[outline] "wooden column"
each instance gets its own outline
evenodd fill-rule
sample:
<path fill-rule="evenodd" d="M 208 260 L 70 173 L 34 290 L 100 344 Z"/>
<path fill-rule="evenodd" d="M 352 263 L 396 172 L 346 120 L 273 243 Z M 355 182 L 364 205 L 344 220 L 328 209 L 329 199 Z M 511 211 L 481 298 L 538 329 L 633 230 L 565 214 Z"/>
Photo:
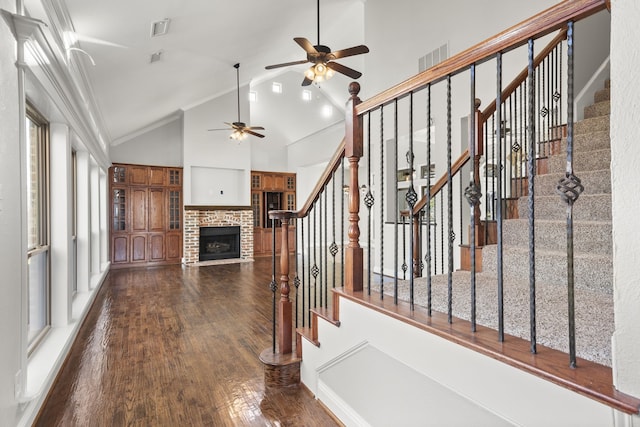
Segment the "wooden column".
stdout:
<path fill-rule="evenodd" d="M 349 292 L 362 291 L 363 287 L 363 250 L 359 243 L 360 232 L 359 225 L 359 218 L 360 196 L 358 177 L 359 160 L 363 155 L 363 131 L 362 118 L 358 116 L 355 108 L 362 101 L 357 97 L 361 86 L 353 81 L 349 86 L 350 98 L 346 105 L 346 114 L 345 123 L 346 127 L 345 140 L 345 156 L 349 162 L 350 177 L 349 188 L 349 223 L 348 232 L 349 242 L 345 254 L 345 290 Z"/>
<path fill-rule="evenodd" d="M 293 320 L 292 317 L 292 303 L 289 297 L 290 292 L 289 279 L 289 221 L 296 214 L 291 211 L 269 211 L 269 218 L 281 221 L 280 276 L 280 298 L 278 303 L 277 326 L 278 352 L 283 355 L 292 353 Z"/>

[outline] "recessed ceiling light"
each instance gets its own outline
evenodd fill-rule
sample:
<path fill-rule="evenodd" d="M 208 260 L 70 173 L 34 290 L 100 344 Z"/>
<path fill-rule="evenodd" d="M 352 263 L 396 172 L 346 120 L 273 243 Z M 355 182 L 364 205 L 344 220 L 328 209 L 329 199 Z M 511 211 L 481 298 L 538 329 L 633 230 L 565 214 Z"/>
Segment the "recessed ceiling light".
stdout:
<path fill-rule="evenodd" d="M 312 99 L 312 93 L 310 90 L 304 89 L 302 92 L 302 99 L 305 101 L 311 101 Z"/>
<path fill-rule="evenodd" d="M 248 94 L 248 98 L 250 102 L 257 102 L 257 92 L 253 91 L 250 91 Z"/>
<path fill-rule="evenodd" d="M 275 93 L 282 93 L 282 84 L 277 82 L 273 82 L 272 85 L 272 91 Z"/>
<path fill-rule="evenodd" d="M 170 21 L 170 20 L 171 19 L 167 18 L 166 19 L 159 21 L 153 22 L 151 25 L 151 37 L 155 37 L 167 34 Z"/>

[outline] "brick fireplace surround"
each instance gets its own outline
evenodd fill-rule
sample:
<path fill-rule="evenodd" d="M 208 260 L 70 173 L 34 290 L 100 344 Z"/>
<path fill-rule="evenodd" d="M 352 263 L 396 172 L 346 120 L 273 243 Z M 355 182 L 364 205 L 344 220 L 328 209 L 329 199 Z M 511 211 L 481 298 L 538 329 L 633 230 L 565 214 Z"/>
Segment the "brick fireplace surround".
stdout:
<path fill-rule="evenodd" d="M 199 264 L 199 247 L 200 227 L 215 226 L 240 226 L 240 260 L 253 260 L 253 213 L 250 206 L 185 206 L 184 217 L 184 235 L 183 262 L 187 265 Z"/>

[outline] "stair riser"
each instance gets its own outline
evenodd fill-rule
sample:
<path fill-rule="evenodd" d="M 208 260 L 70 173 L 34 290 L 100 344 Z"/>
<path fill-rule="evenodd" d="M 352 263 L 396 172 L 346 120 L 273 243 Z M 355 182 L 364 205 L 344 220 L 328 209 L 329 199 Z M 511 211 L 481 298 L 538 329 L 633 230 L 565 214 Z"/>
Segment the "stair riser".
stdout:
<path fill-rule="evenodd" d="M 600 116 L 602 117 L 597 117 L 585 119 L 574 124 L 574 134 L 582 134 L 603 131 L 609 132 L 610 126 L 610 120 L 609 116 Z"/>
<path fill-rule="evenodd" d="M 609 194 L 587 195 L 582 194 L 578 199 L 573 206 L 573 219 L 576 221 L 611 221 L 611 198 Z M 560 220 L 566 220 L 567 206 L 559 196 L 535 197 L 535 216 L 537 219 Z M 519 218 L 528 218 L 527 198 L 523 197 L 518 200 L 518 208 Z"/>
<path fill-rule="evenodd" d="M 584 109 L 584 118 L 590 118 L 602 116 L 608 116 L 610 113 L 610 101 L 602 101 L 604 102 L 599 102 L 589 106 Z"/>
<path fill-rule="evenodd" d="M 612 236 L 611 223 L 587 223 L 575 222 L 574 227 L 574 251 L 592 254 L 612 255 Z M 535 227 L 535 234 L 536 248 L 540 250 L 566 251 L 566 222 L 536 222 Z M 505 245 L 528 248 L 529 237 L 528 220 L 511 220 L 503 222 L 503 241 Z"/>
<path fill-rule="evenodd" d="M 576 287 L 603 292 L 612 292 L 613 270 L 611 257 L 604 256 L 600 257 L 583 257 L 575 256 L 574 261 L 574 283 Z M 535 258 L 536 272 L 536 281 L 561 286 L 567 286 L 567 264 L 566 257 L 556 252 L 542 252 L 538 251 Z M 507 247 L 503 250 L 503 274 L 506 279 L 522 280 L 528 276 L 529 254 L 525 251 L 514 251 Z M 493 245 L 483 248 L 483 273 L 497 274 L 497 246 Z"/>
<path fill-rule="evenodd" d="M 598 171 L 586 171 L 581 173 L 579 177 L 581 179 L 584 190 L 583 195 L 594 194 L 611 193 L 611 187 L 610 174 L 609 170 L 602 170 Z M 545 195 L 555 194 L 556 187 L 558 183 L 565 175 L 564 173 L 555 173 L 536 176 L 535 181 L 535 188 L 536 194 Z"/>
<path fill-rule="evenodd" d="M 610 100 L 610 88 L 606 88 L 598 91 L 594 94 L 594 102 L 596 103 Z"/>
<path fill-rule="evenodd" d="M 608 131 L 601 131 L 585 134 L 578 134 L 574 135 L 574 152 L 582 152 L 607 149 L 610 149 L 610 136 Z M 566 137 L 561 142 L 559 154 L 561 153 L 566 155 Z"/>
<path fill-rule="evenodd" d="M 586 151 L 578 151 L 574 152 L 573 163 L 573 167 L 574 171 L 590 171 L 601 170 L 610 168 L 611 158 L 610 150 Z M 566 171 L 566 155 L 555 155 L 548 158 L 548 173 L 561 173 Z"/>

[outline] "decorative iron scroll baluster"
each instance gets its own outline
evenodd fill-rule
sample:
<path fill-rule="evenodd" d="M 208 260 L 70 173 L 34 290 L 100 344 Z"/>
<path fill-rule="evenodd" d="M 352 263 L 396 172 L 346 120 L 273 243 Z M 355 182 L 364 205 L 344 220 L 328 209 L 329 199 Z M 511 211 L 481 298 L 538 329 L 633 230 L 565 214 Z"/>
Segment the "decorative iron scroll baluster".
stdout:
<path fill-rule="evenodd" d="M 308 219 L 308 215 L 307 218 L 301 218 L 300 222 L 301 226 L 300 234 L 301 236 L 301 261 L 302 283 L 301 299 L 302 303 L 302 327 L 305 327 L 305 322 L 306 318 L 305 313 L 306 313 L 305 308 L 305 297 L 306 293 L 305 290 L 308 282 L 305 281 L 305 252 L 304 225 L 305 219 Z"/>
<path fill-rule="evenodd" d="M 427 312 L 430 317 L 432 314 L 432 263 L 431 238 L 431 217 L 432 213 L 431 208 L 431 174 L 430 170 L 431 164 L 431 83 L 427 87 L 427 153 L 426 164 L 429 169 L 427 176 L 427 193 L 428 197 L 426 205 L 426 244 L 427 248 L 425 258 L 427 274 Z"/>
<path fill-rule="evenodd" d="M 344 238 L 344 227 L 346 219 L 345 212 L 345 198 L 343 193 L 341 199 L 341 224 L 340 247 L 342 248 L 341 255 L 341 286 L 345 287 L 344 286 L 345 272 L 344 270 L 345 266 L 345 261 Z M 344 186 L 345 170 L 345 163 L 343 158 L 341 162 L 341 185 Z"/>
<path fill-rule="evenodd" d="M 328 205 L 327 201 L 328 195 L 328 187 L 325 186 L 324 191 L 324 254 L 324 297 L 325 307 L 328 307 L 328 246 L 327 241 L 328 243 Z"/>
<path fill-rule="evenodd" d="M 336 256 L 339 250 L 338 246 L 336 243 L 336 178 L 335 171 L 332 175 L 332 242 L 329 250 L 332 256 L 333 264 L 332 288 L 336 288 Z"/>
<path fill-rule="evenodd" d="M 572 20 L 568 23 L 567 42 L 567 152 L 566 173 L 564 178 L 560 180 L 556 188 L 561 198 L 566 204 L 567 264 L 568 319 L 569 323 L 569 350 L 570 364 L 571 368 L 576 368 L 575 316 L 574 273 L 574 247 L 573 224 L 573 206 L 584 189 L 580 179 L 574 175 L 573 166 L 573 150 L 574 116 L 573 104 L 574 100 L 574 40 L 573 36 L 574 26 Z"/>
<path fill-rule="evenodd" d="M 371 159 L 372 155 L 371 148 L 371 112 L 367 112 L 367 192 L 364 198 L 365 205 L 368 211 L 367 220 L 367 234 L 368 238 L 367 251 L 367 294 L 370 295 L 371 293 L 372 267 L 371 244 L 372 217 L 371 210 L 374 203 L 374 198 L 371 191 Z"/>
<path fill-rule="evenodd" d="M 451 75 L 447 75 L 447 80 L 447 206 L 448 246 L 447 295 L 447 310 L 448 322 L 452 324 L 452 309 L 453 287 L 453 239 L 454 234 L 453 227 L 453 198 L 452 165 L 452 122 L 451 99 Z"/>
<path fill-rule="evenodd" d="M 384 106 L 380 106 L 380 111 L 380 180 L 380 246 L 379 250 L 380 254 L 380 299 L 384 299 L 384 223 L 385 225 L 384 216 L 384 178 L 385 174 L 384 163 Z"/>
<path fill-rule="evenodd" d="M 503 192 L 502 173 L 497 173 L 497 183 L 498 195 L 496 204 L 497 222 L 497 262 L 498 296 L 498 336 L 500 342 L 504 341 L 504 322 L 503 299 L 503 261 L 502 208 Z M 502 122 L 502 53 L 498 52 L 496 56 L 497 62 L 497 76 L 496 117 L 497 127 L 496 125 L 497 155 L 498 165 L 494 165 L 499 171 L 502 167 L 502 133 L 503 129 Z"/>
<path fill-rule="evenodd" d="M 295 263 L 295 270 L 294 285 L 296 290 L 295 297 L 295 327 L 298 328 L 299 324 L 298 316 L 299 314 L 299 289 L 301 282 L 298 273 L 298 228 L 296 225 L 295 230 L 295 241 L 294 245 Z"/>
<path fill-rule="evenodd" d="M 398 168 L 398 100 L 397 97 L 394 101 L 394 159 L 394 197 L 394 277 L 394 303 L 398 304 L 398 261 L 399 253 L 398 248 L 399 242 L 398 229 L 399 201 L 397 187 L 398 189 L 398 176 L 397 172 Z"/>
<path fill-rule="evenodd" d="M 413 209 L 418 199 L 414 184 L 414 157 L 413 122 L 413 92 L 410 92 L 409 103 L 409 160 L 410 186 L 405 197 L 409 210 L 410 225 L 412 223 L 413 213 Z M 409 280 L 410 302 L 411 311 L 414 309 L 414 253 L 414 241 L 415 237 L 413 232 L 413 228 L 411 228 L 410 235 L 410 247 L 409 252 L 410 258 L 410 275 Z M 405 219 L 403 216 L 403 241 L 404 239 L 404 233 L 406 233 Z M 403 275 L 406 276 L 406 267 L 403 267 Z M 406 266 L 406 256 L 404 256 L 404 262 Z M 403 247 L 405 247 L 404 242 L 403 243 Z"/>
<path fill-rule="evenodd" d="M 402 213 L 402 250 L 402 254 L 403 262 L 401 266 L 401 268 L 403 272 L 403 280 L 406 280 L 406 272 L 408 268 L 408 266 L 406 260 L 406 215 Z"/>
<path fill-rule="evenodd" d="M 317 264 L 317 247 L 316 242 L 317 228 L 317 218 L 316 207 L 314 203 L 313 212 L 313 225 L 314 229 L 313 234 L 313 265 L 311 268 L 311 273 L 314 279 L 314 285 L 313 308 L 316 308 L 318 305 L 318 285 L 317 278 L 320 271 Z"/>
<path fill-rule="evenodd" d="M 471 177 L 469 185 L 465 190 L 464 194 L 470 206 L 470 241 L 469 245 L 471 260 L 471 275 L 470 279 L 471 303 L 471 328 L 474 333 L 476 330 L 476 271 L 477 267 L 476 262 L 476 208 L 482 196 L 481 191 L 475 180 L 476 178 L 476 131 L 477 127 L 476 118 L 476 109 L 477 109 L 475 96 L 476 84 L 475 63 L 470 66 L 470 93 L 471 103 L 470 114 L 469 155 L 471 160 Z"/>
<path fill-rule="evenodd" d="M 276 353 L 276 337 L 277 333 L 276 326 L 276 293 L 277 289 L 276 274 L 276 245 L 275 224 L 276 220 L 274 219 L 272 222 L 272 279 L 270 283 L 270 289 L 272 293 L 272 349 L 273 353 Z"/>
<path fill-rule="evenodd" d="M 535 89 L 534 46 L 534 40 L 529 38 L 528 47 L 529 62 L 528 69 L 528 75 L 529 87 L 528 85 L 529 103 L 528 114 L 531 125 L 528 130 L 530 143 L 528 149 L 527 169 L 528 173 L 528 222 L 529 244 L 529 288 L 530 310 L 530 349 L 532 353 L 537 353 L 536 322 L 536 291 L 535 268 L 535 188 L 534 184 L 536 155 L 535 150 L 535 128 L 534 111 L 535 107 L 533 104 Z"/>

